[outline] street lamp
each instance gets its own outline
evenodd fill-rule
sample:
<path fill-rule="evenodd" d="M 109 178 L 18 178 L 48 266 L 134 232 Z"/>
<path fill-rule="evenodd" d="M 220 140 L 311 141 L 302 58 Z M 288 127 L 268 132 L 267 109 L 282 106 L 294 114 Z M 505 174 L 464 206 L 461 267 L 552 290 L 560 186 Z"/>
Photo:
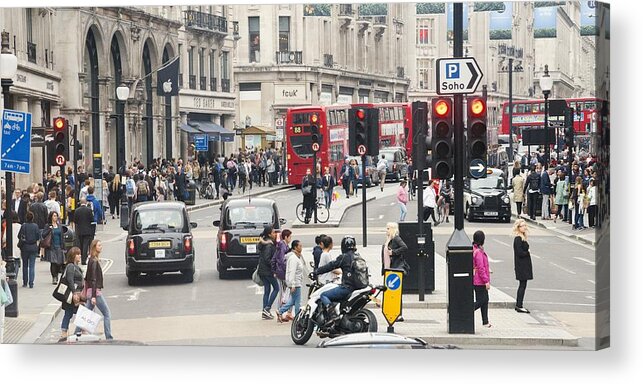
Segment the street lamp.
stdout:
<path fill-rule="evenodd" d="M 122 83 L 116 88 L 116 95 L 118 100 L 117 109 L 118 120 L 117 135 L 117 172 L 123 176 L 125 172 L 125 120 L 124 122 L 125 114 L 125 103 L 129 96 L 130 91 L 128 86 Z"/>
<path fill-rule="evenodd" d="M 548 167 L 549 159 L 549 138 L 548 115 L 548 98 L 550 94 L 553 84 L 553 80 L 549 74 L 548 65 L 545 65 L 544 75 L 540 79 L 540 86 L 544 96 L 545 102 L 544 120 L 545 136 L 545 169 L 549 168 Z"/>
<path fill-rule="evenodd" d="M 508 46 L 504 44 L 500 44 L 498 48 L 500 57 L 503 62 L 506 58 L 508 61 L 508 67 L 504 67 L 499 73 L 509 73 L 509 81 L 508 85 L 509 91 L 508 93 L 509 97 L 508 103 L 509 115 L 509 150 L 508 157 L 512 165 L 514 160 L 513 145 L 513 72 L 523 72 L 523 68 L 520 61 L 523 57 L 523 50 L 512 46 Z M 514 67 L 514 61 L 515 59 L 519 60 L 518 66 Z"/>
<path fill-rule="evenodd" d="M 11 205 L 11 197 L 13 193 L 13 172 L 5 172 L 6 196 L 6 207 L 4 214 L 7 223 L 5 232 L 6 236 L 6 246 L 5 257 L 7 274 L 11 291 L 14 297 L 14 303 L 5 310 L 6 316 L 13 317 L 18 317 L 17 296 L 17 288 L 16 277 L 17 273 L 18 259 L 13 257 L 13 230 L 12 226 L 13 220 Z M 13 84 L 13 79 L 16 75 L 17 71 L 17 57 L 12 52 L 10 48 L 9 37 L 9 33 L 3 30 L 1 34 L 0 69 L 0 81 L 4 103 L 4 109 L 11 109 L 11 105 L 10 88 Z"/>

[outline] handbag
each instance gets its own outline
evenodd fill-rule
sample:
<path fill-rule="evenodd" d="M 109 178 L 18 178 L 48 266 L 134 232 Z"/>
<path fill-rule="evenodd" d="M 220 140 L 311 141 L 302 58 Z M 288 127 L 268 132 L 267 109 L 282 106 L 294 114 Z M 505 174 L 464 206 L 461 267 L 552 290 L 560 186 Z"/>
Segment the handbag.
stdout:
<path fill-rule="evenodd" d="M 261 278 L 259 277 L 258 272 L 258 266 L 253 273 L 252 276 L 252 278 L 253 282 L 260 286 L 263 286 L 263 282 Z"/>
<path fill-rule="evenodd" d="M 73 304 L 73 298 L 74 294 L 72 289 L 69 287 L 65 278 L 66 272 L 59 280 L 57 285 L 52 294 L 55 299 L 63 303 Z"/>
<path fill-rule="evenodd" d="M 40 247 L 45 249 L 49 249 L 51 246 L 53 229 L 49 229 L 47 235 L 41 238 L 40 243 Z"/>
<path fill-rule="evenodd" d="M 302 194 L 307 195 L 311 193 L 312 191 L 312 187 L 313 186 L 309 185 L 302 188 Z"/>
<path fill-rule="evenodd" d="M 10 299 L 9 295 L 11 294 L 9 289 L 5 291 L 5 284 L 8 288 L 8 284 L 4 281 L 0 283 L 0 307 L 7 305 L 11 305 L 13 301 L 12 298 Z"/>
<path fill-rule="evenodd" d="M 75 316 L 74 324 L 78 327 L 92 334 L 96 332 L 97 327 L 102 318 L 101 315 L 88 308 L 84 306 L 79 306 L 77 312 Z"/>

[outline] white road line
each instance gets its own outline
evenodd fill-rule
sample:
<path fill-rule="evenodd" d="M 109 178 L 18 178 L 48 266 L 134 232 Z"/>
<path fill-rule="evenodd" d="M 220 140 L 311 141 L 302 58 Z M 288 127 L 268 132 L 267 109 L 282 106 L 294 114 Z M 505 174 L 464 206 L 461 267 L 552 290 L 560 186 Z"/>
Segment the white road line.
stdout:
<path fill-rule="evenodd" d="M 596 284 L 595 281 L 591 280 L 586 280 L 589 282 L 594 285 Z"/>
<path fill-rule="evenodd" d="M 396 205 L 396 202 L 392 202 L 391 204 L 390 202 L 390 206 L 392 206 Z"/>
<path fill-rule="evenodd" d="M 498 243 L 507 247 L 512 248 L 512 246 L 502 241 L 495 239 L 491 239 L 494 241 L 497 243 Z"/>
<path fill-rule="evenodd" d="M 494 259 L 490 257 L 488 257 L 489 264 L 490 263 L 499 263 L 504 262 L 504 260 L 500 260 Z"/>
<path fill-rule="evenodd" d="M 555 236 L 558 238 L 566 241 L 583 247 L 590 250 L 594 251 L 595 249 L 595 247 L 593 247 L 585 243 L 581 242 L 569 237 L 560 235 Z"/>
<path fill-rule="evenodd" d="M 581 261 L 582 261 L 591 266 L 595 266 L 595 262 L 593 262 L 589 260 L 579 257 L 575 257 L 573 258 Z"/>
<path fill-rule="evenodd" d="M 530 256 L 535 258 L 537 259 L 541 259 L 543 258 L 539 256 L 532 253 L 531 252 Z"/>
<path fill-rule="evenodd" d="M 378 221 L 379 220 L 383 219 L 384 215 L 379 215 L 378 217 Z"/>
<path fill-rule="evenodd" d="M 550 264 L 556 267 L 557 267 L 562 270 L 571 274 L 576 274 L 576 272 L 574 272 L 559 265 L 552 262 L 550 262 Z"/>
<path fill-rule="evenodd" d="M 539 288 L 527 288 L 531 291 L 559 293 L 578 294 L 592 294 L 596 292 L 589 290 L 575 290 L 561 289 Z M 515 286 L 509 287 L 504 286 L 506 287 L 495 286 L 495 288 L 509 290 L 517 288 Z"/>

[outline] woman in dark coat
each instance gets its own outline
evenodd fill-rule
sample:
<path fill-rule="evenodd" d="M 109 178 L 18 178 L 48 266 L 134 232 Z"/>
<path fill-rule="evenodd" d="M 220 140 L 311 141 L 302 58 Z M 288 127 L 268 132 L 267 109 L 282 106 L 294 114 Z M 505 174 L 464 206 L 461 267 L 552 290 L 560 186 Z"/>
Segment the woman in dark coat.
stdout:
<path fill-rule="evenodd" d="M 405 259 L 405 254 L 408 249 L 408 247 L 399 235 L 399 229 L 398 224 L 394 222 L 391 222 L 386 224 L 386 240 L 382 247 L 381 258 L 382 256 L 382 265 L 381 274 L 384 275 L 384 270 L 388 268 L 399 269 L 404 270 L 404 275 L 408 275 L 408 265 Z"/>
<path fill-rule="evenodd" d="M 81 250 L 77 247 L 72 247 L 69 251 L 66 258 L 66 265 L 63 276 L 69 287 L 72 287 L 72 291 L 78 295 L 82 292 L 84 287 L 83 278 L 83 273 L 79 265 L 81 261 Z M 79 296 L 79 302 L 70 304 L 65 302 L 62 303 L 64 314 L 61 325 L 61 339 L 66 339 L 68 335 L 68 331 L 71 319 L 77 311 L 78 307 L 81 304 Z"/>
<path fill-rule="evenodd" d="M 303 205 L 305 209 L 305 224 L 309 224 L 315 205 L 315 193 L 316 185 L 314 177 L 312 175 L 310 170 L 307 170 L 302 182 Z"/>
<path fill-rule="evenodd" d="M 279 283 L 272 271 L 271 262 L 276 249 L 275 240 L 276 242 L 277 235 L 272 226 L 266 226 L 263 231 L 257 249 L 259 253 L 259 260 L 257 273 L 263 282 L 264 292 L 263 296 L 262 319 L 268 320 L 275 318 L 270 313 L 272 305 L 274 302 L 279 292 Z"/>
<path fill-rule="evenodd" d="M 522 306 L 528 280 L 532 280 L 533 276 L 532 263 L 529 250 L 529 245 L 527 241 L 527 225 L 525 219 L 517 219 L 513 228 L 513 232 L 515 236 L 513 244 L 514 254 L 515 274 L 516 278 L 519 282 L 515 310 L 521 313 L 531 313 Z"/>
<path fill-rule="evenodd" d="M 23 267 L 23 287 L 29 286 L 29 288 L 33 288 L 35 276 L 35 261 L 39 253 L 38 241 L 40 238 L 40 230 L 37 224 L 33 223 L 34 215 L 30 211 L 26 213 L 26 222 L 22 225 L 18 234 L 18 238 L 23 240 L 20 248 Z"/>
<path fill-rule="evenodd" d="M 62 227 L 58 224 L 59 220 L 58 212 L 52 211 L 48 217 L 48 224 L 42 232 L 42 237 L 47 237 L 50 231 L 52 233 L 51 244 L 49 248 L 45 249 L 45 260 L 50 261 L 50 270 L 52 277 L 52 284 L 55 285 L 58 283 L 58 275 L 62 272 L 65 259 L 64 241 Z"/>

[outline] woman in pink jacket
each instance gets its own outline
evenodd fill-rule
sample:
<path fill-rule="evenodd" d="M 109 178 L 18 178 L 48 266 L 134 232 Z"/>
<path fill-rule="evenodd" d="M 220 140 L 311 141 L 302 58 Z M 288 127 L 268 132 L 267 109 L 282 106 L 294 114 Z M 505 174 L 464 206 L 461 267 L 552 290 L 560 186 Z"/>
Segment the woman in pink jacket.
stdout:
<path fill-rule="evenodd" d="M 406 205 L 408 202 L 408 193 L 406 189 L 407 182 L 406 180 L 402 180 L 399 187 L 397 194 L 397 200 L 399 204 L 400 210 L 400 222 L 404 221 L 407 213 L 407 209 Z"/>
<path fill-rule="evenodd" d="M 489 300 L 488 291 L 490 287 L 489 265 L 487 255 L 483 248 L 485 237 L 485 233 L 479 230 L 473 234 L 473 262 L 474 270 L 473 281 L 475 296 L 474 310 L 480 308 L 482 317 L 482 325 L 490 329 L 491 325 L 488 320 L 488 304 Z"/>

